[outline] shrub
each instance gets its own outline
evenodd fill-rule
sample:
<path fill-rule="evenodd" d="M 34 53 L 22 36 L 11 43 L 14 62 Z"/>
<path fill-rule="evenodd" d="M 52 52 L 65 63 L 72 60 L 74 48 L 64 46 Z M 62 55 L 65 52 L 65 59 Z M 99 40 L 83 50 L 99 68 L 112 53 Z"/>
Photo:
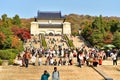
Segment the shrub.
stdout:
<path fill-rule="evenodd" d="M 10 49 L 6 50 L 0 50 L 0 58 L 4 60 L 14 59 L 16 57 L 16 53 L 12 52 L 12 50 Z"/>
<path fill-rule="evenodd" d="M 14 53 L 18 54 L 19 52 L 19 50 L 17 49 L 7 49 L 8 51 Z"/>
<path fill-rule="evenodd" d="M 69 42 L 70 47 L 74 47 L 73 42 L 72 40 L 68 40 L 68 44 Z"/>
<path fill-rule="evenodd" d="M 47 46 L 44 35 L 43 34 L 41 35 L 42 45 L 45 49 Z"/>
<path fill-rule="evenodd" d="M 14 64 L 14 60 L 13 59 L 9 59 L 8 65 L 13 65 Z"/>
<path fill-rule="evenodd" d="M 2 61 L 3 62 L 0 58 L 0 65 L 2 65 Z"/>
<path fill-rule="evenodd" d="M 65 40 L 67 40 L 67 45 L 68 43 L 69 47 L 74 47 L 73 42 L 72 40 L 68 40 L 70 39 L 66 36 L 68 35 L 64 35 Z"/>

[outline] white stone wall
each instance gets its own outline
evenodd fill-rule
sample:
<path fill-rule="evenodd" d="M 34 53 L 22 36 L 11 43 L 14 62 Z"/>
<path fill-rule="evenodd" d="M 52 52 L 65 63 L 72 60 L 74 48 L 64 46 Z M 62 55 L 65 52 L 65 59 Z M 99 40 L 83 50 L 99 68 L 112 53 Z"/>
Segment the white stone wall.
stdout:
<path fill-rule="evenodd" d="M 51 33 L 56 34 L 66 34 L 70 35 L 71 33 L 71 23 L 67 22 L 64 22 L 63 24 L 63 28 L 39 28 L 39 23 L 41 22 L 31 22 L 31 26 L 30 30 L 31 34 L 36 35 L 41 34 L 39 33 L 47 34 Z"/>
<path fill-rule="evenodd" d="M 63 34 L 67 34 L 70 35 L 71 33 L 71 23 L 67 22 L 64 22 L 63 25 Z"/>
<path fill-rule="evenodd" d="M 53 28 L 55 29 L 51 28 L 41 28 L 39 29 L 38 30 L 38 34 L 42 32 L 42 33 L 49 34 L 50 33 L 57 34 L 59 34 L 57 33 L 62 34 L 62 28 Z"/>
<path fill-rule="evenodd" d="M 41 33 L 45 34 L 49 34 L 50 32 L 54 34 L 62 34 L 63 32 L 62 33 L 62 28 L 39 28 L 39 22 L 31 22 L 31 26 L 30 30 L 31 34 L 36 35 L 40 34 Z"/>
<path fill-rule="evenodd" d="M 36 22 L 31 22 L 31 24 L 30 33 L 34 35 L 39 34 L 37 33 L 38 27 L 38 23 Z"/>

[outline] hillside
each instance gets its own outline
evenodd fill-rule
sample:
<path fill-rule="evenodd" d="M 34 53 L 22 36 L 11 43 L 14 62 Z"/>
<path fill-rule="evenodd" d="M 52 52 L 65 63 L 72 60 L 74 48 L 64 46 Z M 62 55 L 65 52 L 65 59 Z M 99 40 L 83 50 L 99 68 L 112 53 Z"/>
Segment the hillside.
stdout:
<path fill-rule="evenodd" d="M 116 16 L 107 17 L 109 16 L 103 17 L 102 15 L 98 16 L 83 15 L 73 14 L 68 14 L 70 15 L 65 15 L 65 20 L 66 22 L 70 22 L 71 24 L 72 35 L 77 35 L 79 34 L 79 30 L 82 30 L 82 36 L 87 40 L 93 45 L 100 45 L 98 46 L 102 47 L 102 45 L 107 44 L 115 44 L 119 49 L 120 45 L 118 44 L 116 44 L 116 42 L 119 43 L 120 40 L 119 40 L 118 36 L 115 37 L 115 35 L 118 35 L 120 34 L 116 32 L 120 32 L 120 17 L 114 17 Z M 16 26 L 21 28 L 25 28 L 30 31 L 30 25 L 33 20 L 34 22 L 34 18 L 30 18 L 26 19 L 25 18 L 21 18 L 17 15 L 14 16 L 16 17 L 11 18 L 7 17 L 7 15 L 5 14 L 3 15 L 2 16 L 2 17 L 0 21 L 0 25 L 3 26 L 3 25 L 12 28 L 10 27 Z M 112 42 L 116 37 L 117 39 L 117 41 Z"/>

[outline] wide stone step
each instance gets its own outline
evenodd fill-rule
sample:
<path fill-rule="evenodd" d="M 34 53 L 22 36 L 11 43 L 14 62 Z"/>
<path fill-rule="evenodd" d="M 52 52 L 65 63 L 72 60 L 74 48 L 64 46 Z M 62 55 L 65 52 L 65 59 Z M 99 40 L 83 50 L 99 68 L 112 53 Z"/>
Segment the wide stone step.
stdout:
<path fill-rule="evenodd" d="M 54 66 L 29 66 L 28 68 L 15 66 L 5 66 L 1 68 L 0 69 L 1 69 L 0 72 L 0 80 L 40 80 L 41 75 L 43 74 L 44 70 L 48 70 L 49 74 L 50 72 L 50 76 L 49 80 L 53 79 L 52 78 L 52 75 L 51 77 L 53 70 Z M 89 79 L 98 80 L 103 80 L 103 77 L 101 76 L 94 70 L 90 67 L 86 67 L 86 66 L 81 68 L 76 66 L 57 66 L 58 69 L 60 73 L 60 76 L 61 80 L 91 80 Z M 90 76 L 93 75 L 95 76 Z"/>

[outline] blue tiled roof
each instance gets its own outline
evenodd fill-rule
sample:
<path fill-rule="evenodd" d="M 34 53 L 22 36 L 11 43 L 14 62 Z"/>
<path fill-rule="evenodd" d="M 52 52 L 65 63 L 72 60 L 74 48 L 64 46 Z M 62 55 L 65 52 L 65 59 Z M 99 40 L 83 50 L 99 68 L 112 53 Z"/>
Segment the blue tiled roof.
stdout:
<path fill-rule="evenodd" d="M 38 10 L 37 18 L 46 19 L 59 19 L 64 17 L 61 16 L 61 12 L 39 12 Z"/>

